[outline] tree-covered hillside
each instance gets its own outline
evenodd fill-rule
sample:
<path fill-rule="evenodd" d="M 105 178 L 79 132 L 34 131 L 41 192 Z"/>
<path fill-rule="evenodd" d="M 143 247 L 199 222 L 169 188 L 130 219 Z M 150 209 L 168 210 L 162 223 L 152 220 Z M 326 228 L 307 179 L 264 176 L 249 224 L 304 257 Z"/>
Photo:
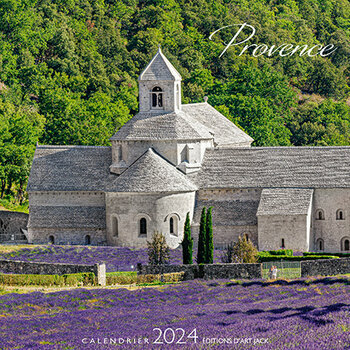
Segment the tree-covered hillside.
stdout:
<path fill-rule="evenodd" d="M 253 137 L 256 145 L 350 145 L 350 108 L 346 101 L 349 95 L 350 55 L 350 2 L 346 0 L 218 0 L 214 1 L 200 0 L 104 0 L 0 0 L 0 162 L 1 196 L 19 190 L 18 197 L 22 199 L 36 142 L 50 144 L 109 145 L 109 137 L 137 111 L 137 76 L 161 44 L 163 51 L 183 77 L 183 103 L 202 101 L 205 95 L 209 96 L 209 102 Z M 222 27 L 245 22 L 254 26 L 257 32 L 249 43 L 264 43 L 270 46 L 286 43 L 297 45 L 334 44 L 338 49 L 328 57 L 311 57 L 295 55 L 286 57 L 276 55 L 253 57 L 249 51 L 240 56 L 241 46 L 230 47 L 220 59 L 220 54 L 237 30 L 234 26 L 220 32 L 210 41 L 208 35 Z"/>

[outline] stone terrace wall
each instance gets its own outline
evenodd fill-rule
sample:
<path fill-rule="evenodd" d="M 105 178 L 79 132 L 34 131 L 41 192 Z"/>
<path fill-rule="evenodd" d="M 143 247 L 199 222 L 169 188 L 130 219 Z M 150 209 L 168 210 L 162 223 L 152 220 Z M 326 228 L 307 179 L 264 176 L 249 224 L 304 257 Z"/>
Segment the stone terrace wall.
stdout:
<path fill-rule="evenodd" d="M 179 272 L 184 272 L 184 280 L 191 280 L 196 278 L 213 279 L 231 279 L 236 278 L 253 279 L 262 278 L 262 264 L 221 264 L 191 265 L 144 265 L 138 264 L 138 274 L 159 274 Z"/>
<path fill-rule="evenodd" d="M 24 213 L 9 211 L 0 210 L 0 242 L 9 241 L 14 240 L 12 241 L 24 240 L 26 239 L 25 235 L 21 231 L 21 229 L 27 229 L 28 218 L 28 214 Z"/>
<path fill-rule="evenodd" d="M 328 275 L 345 274 L 350 273 L 350 258 L 341 258 L 339 259 L 330 259 L 310 260 L 301 262 L 301 277 L 313 276 L 322 275 Z"/>
<path fill-rule="evenodd" d="M 78 273 L 86 273 L 91 272 L 97 276 L 99 285 L 106 285 L 106 268 L 105 264 L 85 265 L 68 264 L 54 263 L 26 262 L 10 260 L 0 260 L 0 270 L 2 273 L 21 274 L 37 274 L 54 275 L 58 275 Z"/>

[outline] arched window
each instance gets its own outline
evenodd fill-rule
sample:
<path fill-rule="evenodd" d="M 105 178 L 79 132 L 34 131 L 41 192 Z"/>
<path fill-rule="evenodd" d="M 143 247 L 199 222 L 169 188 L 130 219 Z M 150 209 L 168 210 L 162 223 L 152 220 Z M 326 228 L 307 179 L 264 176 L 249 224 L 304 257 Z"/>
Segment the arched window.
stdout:
<path fill-rule="evenodd" d="M 317 238 L 316 245 L 316 249 L 320 251 L 324 251 L 324 243 L 323 239 L 319 238 L 318 240 Z"/>
<path fill-rule="evenodd" d="M 336 213 L 336 220 L 344 220 L 344 213 L 342 209 L 338 209 Z"/>
<path fill-rule="evenodd" d="M 161 88 L 157 86 L 152 89 L 152 109 L 163 109 L 163 93 Z"/>
<path fill-rule="evenodd" d="M 170 219 L 170 233 L 173 234 L 174 232 L 174 220 L 172 216 Z"/>
<path fill-rule="evenodd" d="M 112 217 L 112 234 L 114 237 L 118 237 L 119 233 L 119 229 L 118 218 L 116 217 Z"/>
<path fill-rule="evenodd" d="M 49 244 L 55 244 L 55 239 L 53 235 L 50 235 L 49 238 Z"/>
<path fill-rule="evenodd" d="M 324 211 L 322 209 L 318 209 L 316 212 L 316 220 L 324 220 L 325 218 Z"/>
<path fill-rule="evenodd" d="M 90 245 L 91 243 L 91 239 L 90 235 L 86 235 L 85 238 L 85 245 Z"/>
<path fill-rule="evenodd" d="M 139 234 L 142 236 L 147 235 L 147 222 L 146 218 L 141 218 L 139 222 Z"/>
<path fill-rule="evenodd" d="M 174 215 L 175 216 L 171 216 L 169 220 L 169 231 L 171 235 L 178 236 L 178 217 Z"/>
<path fill-rule="evenodd" d="M 284 249 L 285 247 L 285 241 L 283 237 L 281 240 L 281 248 Z"/>
<path fill-rule="evenodd" d="M 349 239 L 346 239 L 344 242 L 344 249 L 345 251 L 349 251 L 350 249 L 350 243 Z"/>
<path fill-rule="evenodd" d="M 343 237 L 341 241 L 341 250 L 344 251 L 350 251 L 350 238 L 348 237 Z"/>
<path fill-rule="evenodd" d="M 247 242 L 249 239 L 249 238 L 248 234 L 244 234 L 244 237 Z"/>

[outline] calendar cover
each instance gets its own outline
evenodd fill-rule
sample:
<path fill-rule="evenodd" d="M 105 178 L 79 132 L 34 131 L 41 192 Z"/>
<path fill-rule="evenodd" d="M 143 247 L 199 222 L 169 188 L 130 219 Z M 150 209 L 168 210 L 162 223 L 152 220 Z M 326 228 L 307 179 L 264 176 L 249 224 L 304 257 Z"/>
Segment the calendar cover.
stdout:
<path fill-rule="evenodd" d="M 350 348 L 350 288 L 350 0 L 188 0 L 0 0 L 0 349 L 255 349 L 278 350 L 291 349 L 322 350 Z"/>

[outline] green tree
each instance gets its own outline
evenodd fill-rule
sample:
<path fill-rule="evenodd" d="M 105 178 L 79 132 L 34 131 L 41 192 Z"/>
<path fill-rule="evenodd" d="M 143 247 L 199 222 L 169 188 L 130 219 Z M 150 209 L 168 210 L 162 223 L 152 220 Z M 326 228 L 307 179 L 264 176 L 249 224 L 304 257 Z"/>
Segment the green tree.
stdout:
<path fill-rule="evenodd" d="M 256 263 L 258 260 L 258 251 L 256 247 L 254 245 L 251 240 L 244 235 L 243 237 L 239 236 L 238 241 L 234 243 L 233 248 L 233 252 L 234 262 L 239 263 Z"/>
<path fill-rule="evenodd" d="M 162 233 L 156 232 L 152 235 L 152 239 L 151 242 L 147 241 L 147 249 L 149 261 L 149 264 L 154 265 L 160 265 L 168 263 L 169 259 L 169 248 L 166 242 L 165 236 Z"/>
<path fill-rule="evenodd" d="M 207 243 L 206 236 L 206 208 L 205 206 L 202 210 L 200 224 L 198 242 L 197 260 L 197 264 L 201 264 L 206 262 L 206 241 Z"/>
<path fill-rule="evenodd" d="M 193 262 L 192 253 L 193 255 L 193 239 L 191 236 L 191 230 L 190 217 L 188 212 L 186 218 L 186 219 L 184 227 L 184 237 L 182 242 L 183 258 L 183 264 L 192 264 Z"/>
<path fill-rule="evenodd" d="M 213 230 L 212 215 L 212 211 L 213 207 L 209 207 L 206 214 L 206 263 L 209 264 L 213 264 L 214 245 L 213 242 Z"/>

